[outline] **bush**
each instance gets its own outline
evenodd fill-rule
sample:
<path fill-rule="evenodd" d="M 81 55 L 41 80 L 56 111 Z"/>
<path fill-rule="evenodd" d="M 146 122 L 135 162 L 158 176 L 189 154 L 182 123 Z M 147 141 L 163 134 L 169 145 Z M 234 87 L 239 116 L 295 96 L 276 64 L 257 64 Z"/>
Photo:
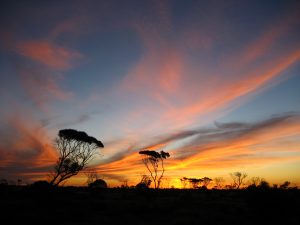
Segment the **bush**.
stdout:
<path fill-rule="evenodd" d="M 92 188 L 107 188 L 107 184 L 104 180 L 100 179 L 98 179 L 93 182 L 89 184 L 89 187 Z"/>

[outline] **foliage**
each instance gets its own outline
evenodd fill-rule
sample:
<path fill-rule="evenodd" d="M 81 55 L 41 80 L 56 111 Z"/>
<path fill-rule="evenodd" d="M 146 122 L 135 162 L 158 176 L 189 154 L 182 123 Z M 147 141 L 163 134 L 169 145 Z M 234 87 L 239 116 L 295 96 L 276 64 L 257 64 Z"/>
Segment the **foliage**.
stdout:
<path fill-rule="evenodd" d="M 290 184 L 290 182 L 289 181 L 285 181 L 284 183 L 280 185 L 280 188 L 283 189 L 287 189 Z"/>
<path fill-rule="evenodd" d="M 233 183 L 232 186 L 237 189 L 239 189 L 241 185 L 245 184 L 244 183 L 244 179 L 248 176 L 247 175 L 246 173 L 238 172 L 233 172 L 235 173 L 230 173 L 231 178 L 233 179 Z"/>
<path fill-rule="evenodd" d="M 218 189 L 222 189 L 223 185 L 223 184 L 225 181 L 223 177 L 218 177 L 214 178 L 215 187 L 214 188 Z"/>
<path fill-rule="evenodd" d="M 150 150 L 142 150 L 144 151 L 140 151 L 139 154 L 143 155 L 142 161 L 146 167 L 154 184 L 154 188 L 157 189 L 159 188 L 161 183 L 161 178 L 162 180 L 165 171 L 164 164 L 164 160 L 171 156 L 170 155 L 168 152 L 166 152 L 162 151 L 158 152 Z M 160 163 L 160 167 L 159 165 Z"/>
<path fill-rule="evenodd" d="M 212 180 L 211 178 L 205 177 L 201 179 L 203 180 L 202 181 L 203 187 L 207 188 L 207 187 Z"/>
<path fill-rule="evenodd" d="M 142 175 L 141 181 L 136 185 L 136 188 L 139 189 L 146 189 L 150 187 L 151 183 L 152 182 L 150 177 L 146 175 Z"/>
<path fill-rule="evenodd" d="M 67 179 L 77 174 L 81 171 L 86 168 L 89 162 L 96 153 L 96 150 L 100 147 L 104 147 L 102 142 L 93 137 L 89 136 L 84 132 L 70 129 L 59 130 L 58 137 L 55 141 L 57 150 L 58 150 L 60 156 L 54 168 L 54 172 L 50 175 L 51 177 L 51 184 L 56 186 Z"/>
<path fill-rule="evenodd" d="M 86 184 L 87 182 L 88 186 L 92 183 L 98 179 L 99 179 L 99 176 L 96 170 L 92 169 L 87 169 L 84 173 L 87 178 Z"/>
<path fill-rule="evenodd" d="M 189 181 L 189 178 L 185 177 L 181 178 L 180 177 L 181 184 L 183 189 L 185 189 Z"/>
<path fill-rule="evenodd" d="M 92 188 L 106 188 L 108 187 L 106 182 L 102 179 L 98 179 L 93 182 L 89 184 L 89 187 Z"/>

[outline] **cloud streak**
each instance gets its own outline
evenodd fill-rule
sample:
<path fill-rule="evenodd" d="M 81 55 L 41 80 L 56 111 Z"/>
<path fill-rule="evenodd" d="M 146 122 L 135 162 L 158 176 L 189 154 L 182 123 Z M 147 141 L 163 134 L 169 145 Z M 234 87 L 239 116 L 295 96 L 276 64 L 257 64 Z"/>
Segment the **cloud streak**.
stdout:
<path fill-rule="evenodd" d="M 300 160 L 299 150 L 294 146 L 300 146 L 299 132 L 300 122 L 300 113 L 285 113 L 287 114 L 272 116 L 271 118 L 253 123 L 243 123 L 239 122 L 225 123 L 216 122 L 218 127 L 185 131 L 156 138 L 152 144 L 141 147 L 137 146 L 126 152 L 122 151 L 123 155 L 116 154 L 108 161 L 97 167 L 100 173 L 123 174 L 126 178 L 127 174 L 135 174 L 137 177 L 143 173 L 143 168 L 138 151 L 142 149 L 152 149 L 159 150 L 168 147 L 167 144 L 172 145 L 173 143 L 181 141 L 187 138 L 191 138 L 182 146 L 169 149 L 172 157 L 166 162 L 166 168 L 170 173 L 174 172 L 178 175 L 195 170 L 205 170 L 217 168 L 229 169 L 243 165 L 246 166 L 256 165 L 256 166 Z M 267 145 L 277 140 L 281 141 L 291 136 L 299 137 L 293 141 L 288 141 L 284 143 L 294 147 L 290 150 L 286 150 L 286 155 L 284 156 L 278 151 L 274 150 Z M 295 153 L 299 155 L 292 155 Z"/>
<path fill-rule="evenodd" d="M 27 57 L 44 65 L 48 66 L 53 69 L 58 70 L 66 70 L 72 68 L 72 64 L 73 64 L 75 60 L 82 58 L 82 55 L 78 52 L 69 50 L 63 47 L 54 44 L 48 41 L 24 41 L 17 44 L 16 49 L 19 54 L 23 56 Z"/>
<path fill-rule="evenodd" d="M 5 125 L 4 123 L 0 130 L 1 135 L 0 146 L 0 154 L 1 176 L 10 176 L 14 177 L 19 176 L 26 172 L 32 175 L 35 173 L 45 173 L 49 172 L 49 169 L 57 159 L 57 154 L 47 133 L 35 120 L 29 120 L 29 116 L 25 119 L 23 115 L 15 115 L 7 119 Z"/>

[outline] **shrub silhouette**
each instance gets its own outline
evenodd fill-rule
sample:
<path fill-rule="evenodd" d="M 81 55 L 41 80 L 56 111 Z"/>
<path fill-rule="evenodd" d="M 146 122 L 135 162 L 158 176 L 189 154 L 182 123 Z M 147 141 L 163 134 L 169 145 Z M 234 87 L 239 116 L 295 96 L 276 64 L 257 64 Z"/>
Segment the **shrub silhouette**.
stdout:
<path fill-rule="evenodd" d="M 140 182 L 136 185 L 136 188 L 139 189 L 148 189 L 150 187 L 151 183 L 151 178 L 148 176 L 147 175 L 143 175 Z"/>
<path fill-rule="evenodd" d="M 269 183 L 266 181 L 262 180 L 258 186 L 257 187 L 257 188 L 262 189 L 270 189 L 271 188 Z"/>
<path fill-rule="evenodd" d="M 98 179 L 93 182 L 89 184 L 89 187 L 92 188 L 106 188 L 108 187 L 106 182 L 102 179 Z"/>
<path fill-rule="evenodd" d="M 290 184 L 290 182 L 289 181 L 285 181 L 284 183 L 280 185 L 280 188 L 283 189 L 288 189 L 288 187 Z"/>

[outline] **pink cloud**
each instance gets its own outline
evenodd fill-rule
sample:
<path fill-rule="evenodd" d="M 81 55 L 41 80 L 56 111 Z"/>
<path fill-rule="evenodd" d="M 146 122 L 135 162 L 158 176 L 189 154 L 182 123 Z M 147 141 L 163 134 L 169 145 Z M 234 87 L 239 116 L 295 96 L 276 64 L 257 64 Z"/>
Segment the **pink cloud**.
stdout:
<path fill-rule="evenodd" d="M 16 49 L 19 54 L 29 58 L 33 60 L 49 67 L 53 69 L 60 70 L 67 70 L 72 68 L 74 61 L 83 57 L 79 52 L 70 50 L 63 47 L 57 45 L 51 42 L 43 40 L 36 41 L 22 41 L 17 44 Z"/>

